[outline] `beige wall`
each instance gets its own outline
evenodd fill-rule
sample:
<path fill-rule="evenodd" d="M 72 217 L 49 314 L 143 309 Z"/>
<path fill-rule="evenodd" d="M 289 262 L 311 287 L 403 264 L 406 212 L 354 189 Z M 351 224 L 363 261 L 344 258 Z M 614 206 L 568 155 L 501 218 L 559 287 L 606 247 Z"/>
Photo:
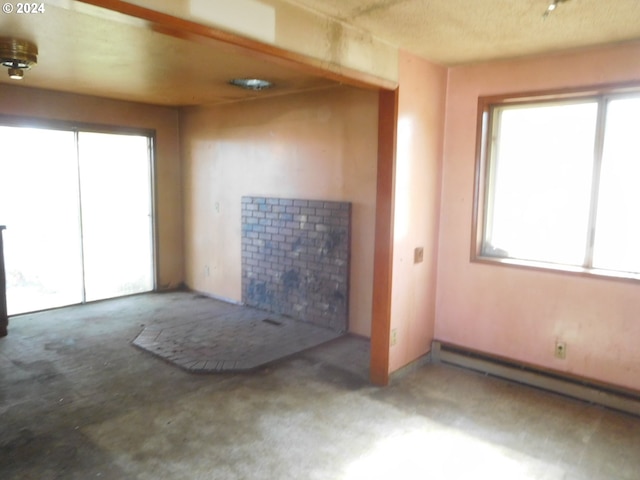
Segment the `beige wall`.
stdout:
<path fill-rule="evenodd" d="M 390 346 L 389 371 L 392 372 L 429 352 L 434 332 L 438 227 L 440 204 L 440 180 L 441 174 L 447 70 L 405 52 L 401 52 L 399 67 L 399 91 L 395 183 L 395 199 L 391 315 L 391 330 L 395 332 L 397 343 Z M 424 249 L 424 262 L 414 264 L 414 250 L 417 246 Z"/>
<path fill-rule="evenodd" d="M 615 82 L 640 81 L 640 43 L 526 60 L 492 63 L 450 69 L 449 77 L 438 271 L 436 339 L 569 373 L 640 390 L 640 350 L 637 345 L 640 334 L 640 283 L 599 278 L 588 278 L 565 274 L 510 267 L 470 263 L 470 253 L 476 135 L 476 116 L 478 96 L 514 92 L 562 88 Z M 561 361 L 553 356 L 555 339 L 567 341 L 567 359 Z"/>
<path fill-rule="evenodd" d="M 156 246 L 158 258 L 157 271 L 159 288 L 164 289 L 178 286 L 183 280 L 183 258 L 181 172 L 178 139 L 178 111 L 174 109 L 109 100 L 100 98 L 61 93 L 4 85 L 0 85 L 0 114 L 98 124 L 154 129 L 156 133 L 156 156 L 155 160 L 156 182 L 156 222 L 157 242 Z"/>
<path fill-rule="evenodd" d="M 207 108 L 189 108 L 182 111 L 181 132 L 184 164 L 186 279 L 188 286 L 201 292 L 236 301 L 241 300 L 241 196 L 248 195 L 352 201 L 352 244 L 349 324 L 352 332 L 366 336 L 370 334 L 371 314 L 377 142 L 377 93 L 341 87 L 315 92 Z"/>

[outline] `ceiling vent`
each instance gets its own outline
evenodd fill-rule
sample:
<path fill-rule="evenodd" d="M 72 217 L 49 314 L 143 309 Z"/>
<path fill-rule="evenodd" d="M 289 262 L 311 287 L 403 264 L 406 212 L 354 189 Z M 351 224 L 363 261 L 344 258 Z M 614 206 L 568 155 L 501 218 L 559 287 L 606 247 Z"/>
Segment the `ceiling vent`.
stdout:
<path fill-rule="evenodd" d="M 229 81 L 230 84 L 242 88 L 250 90 L 258 91 L 270 88 L 273 86 L 272 82 L 265 80 L 257 78 L 237 78 Z"/>

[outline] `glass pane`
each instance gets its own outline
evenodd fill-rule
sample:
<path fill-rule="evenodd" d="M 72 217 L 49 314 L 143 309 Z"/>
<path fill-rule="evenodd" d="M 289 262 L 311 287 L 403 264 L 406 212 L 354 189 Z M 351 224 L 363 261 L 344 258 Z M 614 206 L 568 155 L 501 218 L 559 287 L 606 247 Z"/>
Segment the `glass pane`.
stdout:
<path fill-rule="evenodd" d="M 0 127 L 0 140 L 3 150 L 0 160 L 0 224 L 6 224 L 5 239 L 5 258 L 7 274 L 7 307 L 10 315 L 74 304 L 82 302 L 82 277 L 78 204 L 78 183 L 74 132 L 12 127 Z"/>
<path fill-rule="evenodd" d="M 490 198 L 484 254 L 563 264 L 580 265 L 584 262 L 589 214 L 597 108 L 596 102 L 520 107 L 507 107 L 496 111 L 495 138 L 489 190 Z"/>
<path fill-rule="evenodd" d="M 153 290 L 153 276 L 150 173 L 150 160 L 148 150 L 148 137 L 138 136 L 80 132 L 79 137 L 79 147 L 83 235 L 86 299 L 88 301 Z"/>
<path fill-rule="evenodd" d="M 598 268 L 634 272 L 640 272 L 640 217 L 636 211 L 640 201 L 640 97 L 610 101 L 608 106 L 605 130 L 605 137 L 595 238 L 593 266 Z"/>

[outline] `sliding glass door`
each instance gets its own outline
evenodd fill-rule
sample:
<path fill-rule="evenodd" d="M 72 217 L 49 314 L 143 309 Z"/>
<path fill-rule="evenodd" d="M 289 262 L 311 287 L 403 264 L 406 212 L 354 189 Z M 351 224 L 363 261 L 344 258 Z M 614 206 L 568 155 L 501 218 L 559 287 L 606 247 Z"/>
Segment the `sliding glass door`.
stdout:
<path fill-rule="evenodd" d="M 148 138 L 139 136 L 79 132 L 79 149 L 85 292 L 87 301 L 119 296 L 151 290 L 153 286 L 153 261 L 151 245 L 152 234 L 151 185 Z"/>
<path fill-rule="evenodd" d="M 5 225 L 5 259 L 7 274 L 7 296 L 8 310 L 11 315 L 152 290 L 154 286 L 150 151 L 150 138 L 143 136 L 14 127 L 0 127 L 0 141 L 4 147 L 0 161 L 0 225 Z"/>
<path fill-rule="evenodd" d="M 5 260 L 7 280 L 7 299 L 9 315 L 82 302 L 82 277 L 76 152 L 73 132 L 26 128 L 0 127 L 0 140 L 3 150 L 0 160 L 0 223 L 7 226 L 5 233 Z"/>

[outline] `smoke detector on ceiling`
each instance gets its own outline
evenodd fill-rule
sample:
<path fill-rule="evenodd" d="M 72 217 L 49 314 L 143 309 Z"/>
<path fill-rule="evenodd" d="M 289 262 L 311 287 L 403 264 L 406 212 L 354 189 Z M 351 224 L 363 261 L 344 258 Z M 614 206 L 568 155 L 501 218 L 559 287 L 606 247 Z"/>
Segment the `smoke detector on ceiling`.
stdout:
<path fill-rule="evenodd" d="M 28 41 L 12 38 L 0 38 L 0 63 L 8 69 L 9 78 L 18 80 L 23 78 L 24 71 L 37 64 L 37 60 L 38 50 L 36 45 Z"/>

